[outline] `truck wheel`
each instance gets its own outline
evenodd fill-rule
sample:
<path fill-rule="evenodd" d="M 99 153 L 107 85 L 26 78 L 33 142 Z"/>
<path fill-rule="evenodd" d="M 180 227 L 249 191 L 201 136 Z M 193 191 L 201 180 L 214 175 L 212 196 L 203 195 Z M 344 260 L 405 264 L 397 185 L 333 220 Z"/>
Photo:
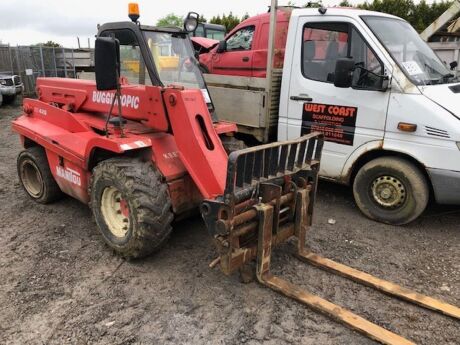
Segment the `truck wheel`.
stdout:
<path fill-rule="evenodd" d="M 17 162 L 17 170 L 20 181 L 24 189 L 32 199 L 39 203 L 46 204 L 59 199 L 63 194 L 56 182 L 50 170 L 48 161 L 44 149 L 38 146 L 34 146 L 23 151 L 18 155 Z"/>
<path fill-rule="evenodd" d="M 90 187 L 91 207 L 98 227 L 106 243 L 120 255 L 129 259 L 144 257 L 154 252 L 167 240 L 172 230 L 171 223 L 173 219 L 171 208 L 171 202 L 168 194 L 167 185 L 163 182 L 160 174 L 151 162 L 142 162 L 138 159 L 126 158 L 113 158 L 101 162 L 94 168 Z"/>
<path fill-rule="evenodd" d="M 353 184 L 353 192 L 356 203 L 362 212 L 371 219 L 381 222 L 396 225 L 401 225 L 409 223 L 418 217 L 425 210 L 429 197 L 429 191 L 426 179 L 419 169 L 411 163 L 403 159 L 396 157 L 381 157 L 373 160 L 367 163 L 358 171 Z"/>

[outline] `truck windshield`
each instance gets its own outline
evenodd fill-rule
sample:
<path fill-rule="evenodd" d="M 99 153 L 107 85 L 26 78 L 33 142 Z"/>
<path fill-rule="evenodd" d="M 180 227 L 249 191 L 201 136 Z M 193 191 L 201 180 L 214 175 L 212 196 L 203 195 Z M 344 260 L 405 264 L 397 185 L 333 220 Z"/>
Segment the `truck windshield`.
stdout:
<path fill-rule="evenodd" d="M 416 85 L 428 85 L 448 83 L 454 81 L 455 77 L 426 43 L 420 37 L 410 24 L 402 20 L 392 18 L 373 16 L 362 16 L 362 18 L 404 72 L 409 79 Z"/>
<path fill-rule="evenodd" d="M 145 38 L 152 55 L 157 71 L 161 80 L 164 85 L 180 85 L 188 89 L 206 89 L 203 78 L 198 66 L 198 62 L 195 57 L 193 49 L 187 34 L 181 33 L 171 33 L 148 31 L 144 31 Z"/>

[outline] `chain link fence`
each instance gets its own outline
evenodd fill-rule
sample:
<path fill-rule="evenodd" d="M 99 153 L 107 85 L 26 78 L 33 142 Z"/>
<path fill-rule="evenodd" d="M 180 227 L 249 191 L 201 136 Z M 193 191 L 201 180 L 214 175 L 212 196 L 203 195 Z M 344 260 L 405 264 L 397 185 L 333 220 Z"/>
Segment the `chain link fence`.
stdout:
<path fill-rule="evenodd" d="M 35 96 L 35 91 L 36 79 L 39 77 L 56 77 L 77 78 L 78 72 L 85 71 L 93 71 L 94 54 L 92 49 L 75 49 L 59 47 L 31 46 L 18 46 L 0 45 L 0 74 L 12 74 L 19 75 L 24 84 L 24 96 Z"/>

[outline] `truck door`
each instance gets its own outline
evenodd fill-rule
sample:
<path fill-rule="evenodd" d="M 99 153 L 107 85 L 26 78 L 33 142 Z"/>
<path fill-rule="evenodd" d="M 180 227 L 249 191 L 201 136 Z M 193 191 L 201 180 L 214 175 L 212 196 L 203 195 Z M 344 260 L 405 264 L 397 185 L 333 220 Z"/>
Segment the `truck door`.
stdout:
<path fill-rule="evenodd" d="M 252 47 L 254 39 L 256 25 L 249 25 L 239 29 L 226 39 L 226 51 L 219 53 L 216 52 L 212 58 L 212 72 L 219 74 L 229 75 L 252 76 L 253 51 Z"/>
<path fill-rule="evenodd" d="M 360 66 L 377 74 L 383 74 L 385 70 L 384 64 L 366 38 L 366 33 L 361 29 L 360 24 L 347 17 L 328 17 L 326 22 L 324 17 L 305 16 L 299 18 L 294 42 L 288 42 L 293 50 L 288 95 L 286 136 L 292 138 L 315 131 L 324 132 L 326 142 L 323 151 L 321 175 L 340 180 L 343 166 L 354 150 L 367 142 L 383 140 L 386 115 L 390 91 L 376 91 L 376 83 L 381 82 L 381 78 L 376 78 L 370 73 L 363 73 L 355 86 L 348 88 L 339 88 L 334 86 L 335 65 L 338 58 L 353 58 L 356 66 Z"/>

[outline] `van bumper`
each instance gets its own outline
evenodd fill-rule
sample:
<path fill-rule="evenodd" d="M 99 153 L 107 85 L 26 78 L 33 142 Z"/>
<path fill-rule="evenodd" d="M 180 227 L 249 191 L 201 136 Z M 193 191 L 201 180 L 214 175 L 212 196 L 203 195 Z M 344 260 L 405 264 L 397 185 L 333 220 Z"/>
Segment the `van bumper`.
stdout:
<path fill-rule="evenodd" d="M 428 173 L 430 177 L 434 192 L 435 199 L 437 203 L 444 204 L 460 204 L 460 172 L 456 171 L 447 170 L 441 169 L 427 168 Z"/>

